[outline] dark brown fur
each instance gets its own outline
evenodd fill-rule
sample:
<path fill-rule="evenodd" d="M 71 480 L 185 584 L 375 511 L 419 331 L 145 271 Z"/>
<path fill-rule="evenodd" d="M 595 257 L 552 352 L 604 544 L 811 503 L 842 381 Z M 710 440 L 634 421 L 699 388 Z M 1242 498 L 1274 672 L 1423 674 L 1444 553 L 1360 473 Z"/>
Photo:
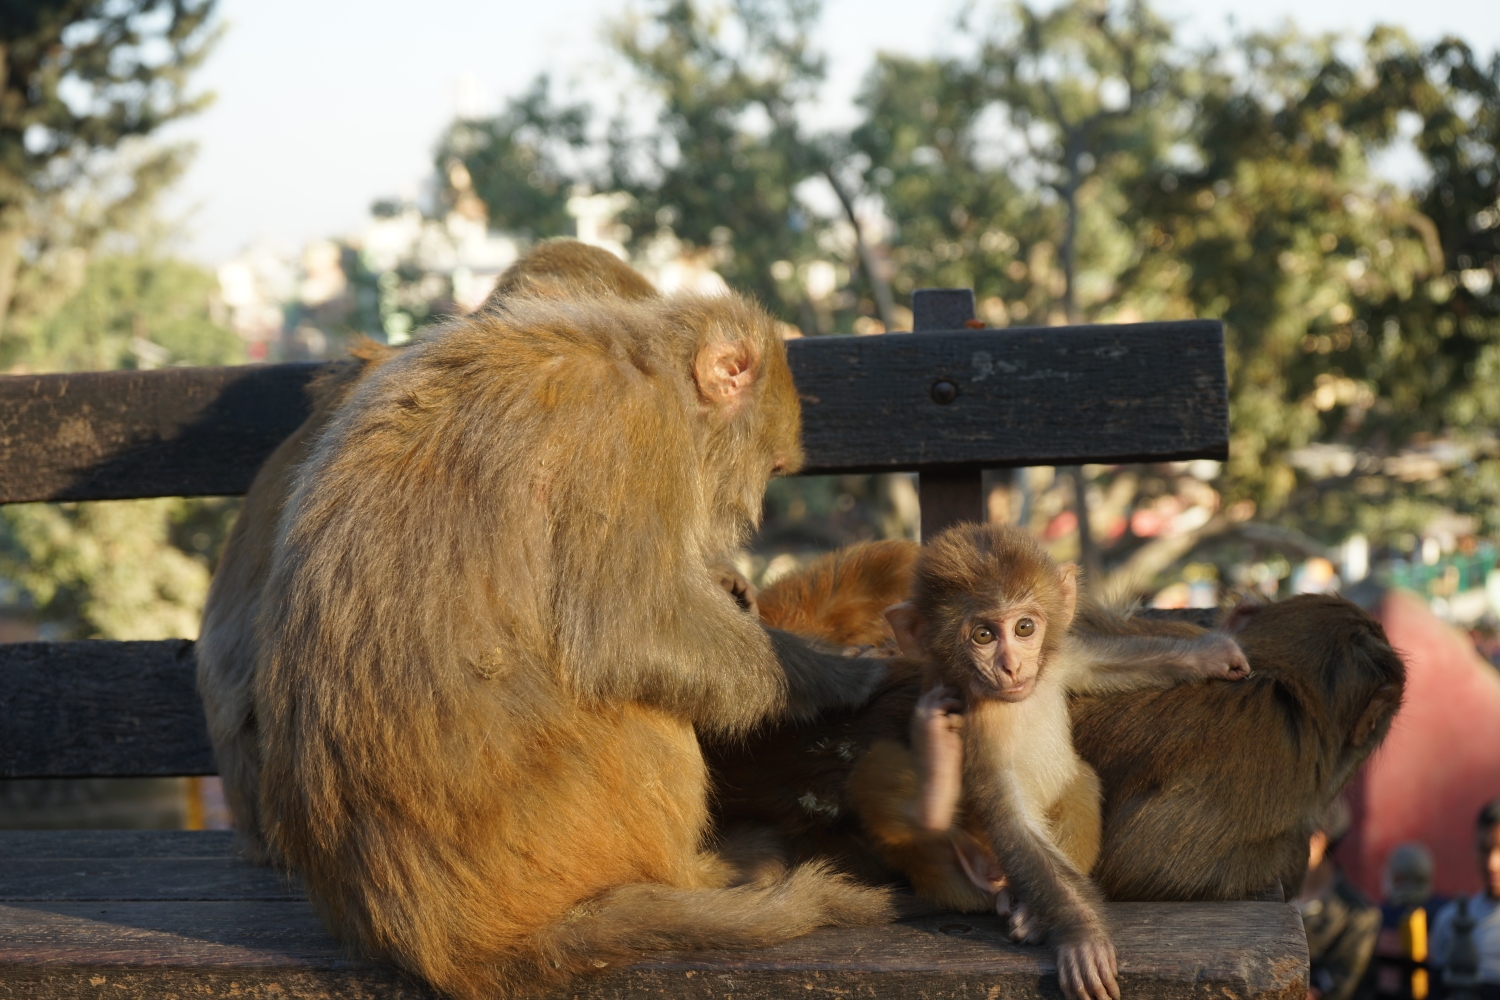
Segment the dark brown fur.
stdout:
<path fill-rule="evenodd" d="M 708 565 L 740 542 L 758 518 L 767 477 L 799 466 L 798 404 L 775 323 L 755 306 L 730 296 L 653 302 L 518 299 L 449 326 L 361 379 L 293 476 L 259 616 L 254 706 L 262 746 L 261 819 L 271 850 L 302 875 L 317 909 L 345 940 L 458 996 L 509 995 L 660 947 L 750 946 L 791 937 L 818 926 L 890 919 L 889 899 L 811 865 L 749 886 L 731 887 L 731 865 L 702 849 L 707 828 L 706 775 L 694 731 L 735 735 L 769 717 L 808 718 L 821 708 L 861 703 L 880 674 L 870 662 L 821 652 L 787 634 L 765 630 L 716 585 Z"/>
<path fill-rule="evenodd" d="M 1308 840 L 1325 808 L 1384 737 L 1401 700 L 1406 672 L 1377 622 L 1357 606 L 1336 596 L 1304 595 L 1236 615 L 1236 636 L 1254 668 L 1251 678 L 1239 684 L 1195 686 L 1077 700 L 1072 709 L 1079 753 L 1098 770 L 1104 786 L 1104 844 L 1093 874 L 1110 898 L 1125 900 L 1234 900 L 1279 887 L 1288 900 L 1297 894 L 1306 870 Z M 1136 620 L 1127 623 L 1087 622 L 1093 628 L 1193 632 L 1193 626 Z"/>
<path fill-rule="evenodd" d="M 261 829 L 258 806 L 260 763 L 259 740 L 251 693 L 258 645 L 254 625 L 268 572 L 277 526 L 294 477 L 319 436 L 358 382 L 382 363 L 399 354 L 399 350 L 362 338 L 351 348 L 349 357 L 330 363 L 307 387 L 313 406 L 309 418 L 278 447 L 258 471 L 232 529 L 207 597 L 200 635 L 195 647 L 198 683 L 240 851 L 252 860 L 270 862 Z M 658 296 L 652 284 L 609 252 L 574 240 L 560 239 L 540 243 L 504 272 L 482 308 L 493 312 L 518 295 L 550 297 L 650 299 Z"/>

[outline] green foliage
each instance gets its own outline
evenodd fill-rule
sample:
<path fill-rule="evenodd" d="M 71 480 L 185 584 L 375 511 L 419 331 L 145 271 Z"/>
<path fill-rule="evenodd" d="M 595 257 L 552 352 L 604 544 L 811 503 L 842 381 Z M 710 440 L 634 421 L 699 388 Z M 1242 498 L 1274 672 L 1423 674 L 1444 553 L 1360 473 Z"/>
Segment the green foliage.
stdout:
<path fill-rule="evenodd" d="M 89 370 L 182 363 L 219 364 L 243 360 L 242 344 L 213 314 L 214 275 L 161 253 L 162 239 L 150 217 L 157 195 L 181 174 L 188 151 L 185 147 L 151 147 L 143 140 L 163 124 L 201 108 L 207 99 L 187 94 L 187 77 L 212 47 L 215 0 L 66 0 L 54 4 L 9 4 L 0 15 L 6 73 L 0 83 L 0 368 L 12 371 Z M 210 556 L 226 532 L 233 505 L 223 500 L 169 499 L 86 504 L 31 504 L 0 507 L 0 581 L 7 602 L 29 608 L 47 632 L 63 636 L 140 639 L 195 635 L 210 571 Z"/>
<path fill-rule="evenodd" d="M 1421 47 L 1395 30 L 1378 29 L 1361 44 L 1286 31 L 1240 35 L 1221 46 L 1189 47 L 1141 0 L 1111 5 L 1075 0 L 1045 10 L 1008 4 L 987 21 L 966 14 L 964 55 L 924 58 L 877 56 L 858 101 L 862 120 L 845 135 L 812 133 L 804 115 L 822 80 L 823 61 L 807 42 L 818 6 L 802 0 L 743 0 L 723 6 L 668 0 L 615 30 L 616 48 L 655 108 L 653 127 L 637 135 L 623 119 L 601 135 L 588 108 L 568 107 L 564 123 L 539 89 L 494 122 L 492 144 L 567 151 L 532 157 L 556 198 L 572 184 L 628 192 L 629 247 L 646 261 L 665 238 L 673 250 L 706 256 L 732 285 L 757 295 L 809 333 L 868 329 L 868 317 L 894 315 L 880 300 L 883 281 L 903 300 L 916 287 L 971 286 L 990 325 L 1217 317 L 1227 326 L 1233 439 L 1230 458 L 1210 484 L 1180 468 L 1098 470 L 1089 491 L 1102 505 L 1094 526 L 1109 565 L 1163 565 L 1224 533 L 1223 551 L 1280 545 L 1299 557 L 1357 531 L 1400 551 L 1438 517 L 1471 517 L 1488 532 L 1500 526 L 1500 296 L 1500 57 L 1481 58 L 1456 39 Z M 1405 187 L 1382 180 L 1372 163 L 1409 139 L 1429 176 Z M 464 158 L 493 216 L 523 171 Z M 1055 530 L 1065 512 L 1056 484 L 1018 504 Z M 822 494 L 780 486 L 772 506 L 813 510 Z M 832 265 L 837 293 L 815 297 L 807 277 Z M 1233 540 L 1251 512 L 1276 531 Z M 855 203 L 883 216 L 882 226 L 861 225 Z M 567 231 L 553 201 L 549 235 Z M 485 187 L 485 171 L 511 186 Z"/>
<path fill-rule="evenodd" d="M 215 37 L 208 27 L 217 0 L 63 0 L 59 2 L 7 4 L 0 16 L 6 68 L 0 105 L 0 207 L 25 204 L 37 190 L 56 189 L 72 182 L 68 172 L 53 173 L 63 163 L 78 166 L 87 155 L 114 148 L 127 137 L 148 135 L 167 122 L 201 108 L 206 100 L 186 95 L 186 78 L 206 55 Z"/>
<path fill-rule="evenodd" d="M 691 247 L 710 248 L 716 268 L 729 281 L 816 330 L 820 324 L 808 301 L 795 270 L 788 276 L 775 262 L 805 260 L 818 252 L 810 211 L 797 197 L 798 185 L 819 175 L 825 163 L 800 126 L 799 111 L 814 95 L 824 73 L 823 60 L 810 52 L 808 33 L 818 11 L 812 0 L 742 0 L 718 15 L 685 0 L 671 0 L 647 20 L 618 27 L 615 43 L 657 105 L 655 128 L 644 136 L 613 135 L 611 145 L 612 185 L 636 198 L 625 220 L 636 232 L 677 238 Z"/>
<path fill-rule="evenodd" d="M 570 171 L 576 168 L 571 157 L 586 145 L 590 110 L 581 105 L 558 106 L 550 99 L 551 81 L 545 75 L 534 81 L 528 93 L 509 102 L 504 112 L 492 119 L 453 122 L 440 144 L 437 157 L 450 192 L 468 189 L 468 183 L 453 184 L 453 163 L 461 163 L 472 179 L 473 191 L 487 206 L 492 226 L 538 238 L 568 233 L 573 225 L 566 206 L 575 179 Z"/>
<path fill-rule="evenodd" d="M 22 589 L 37 616 L 59 638 L 153 639 L 195 636 L 209 579 L 208 565 L 171 544 L 170 532 L 174 519 L 185 516 L 187 500 L 164 499 L 76 504 L 25 504 L 0 507 L 0 574 Z"/>
<path fill-rule="evenodd" d="M 212 365 L 238 363 L 244 361 L 243 341 L 212 316 L 211 301 L 217 287 L 215 275 L 195 265 L 147 252 L 98 256 L 88 263 L 79 288 L 52 311 L 12 325 L 17 335 L 0 346 L 0 366 L 22 365 L 31 370 L 94 370 L 179 364 Z"/>

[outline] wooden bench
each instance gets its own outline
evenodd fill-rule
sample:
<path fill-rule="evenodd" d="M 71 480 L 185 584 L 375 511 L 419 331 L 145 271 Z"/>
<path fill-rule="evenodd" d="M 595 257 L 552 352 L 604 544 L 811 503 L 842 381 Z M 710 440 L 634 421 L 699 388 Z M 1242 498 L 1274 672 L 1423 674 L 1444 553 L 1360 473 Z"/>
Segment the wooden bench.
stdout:
<path fill-rule="evenodd" d="M 790 361 L 803 400 L 808 474 L 908 470 L 920 473 L 924 533 L 956 519 L 982 517 L 982 468 L 1226 457 L 1227 400 L 1222 327 L 1213 322 L 996 330 L 968 329 L 974 302 L 967 290 L 932 290 L 915 295 L 916 335 L 811 339 L 789 342 Z M 226 832 L 0 832 L 0 997 L 197 996 L 424 997 L 431 993 L 380 964 L 350 959 L 318 923 L 295 881 L 235 859 Z M 290 365 L 0 378 L 0 502 L 243 494 L 260 462 L 307 414 L 302 389 L 317 365 Z M 190 641 L 62 642 L 0 645 L 0 777 L 208 775 L 216 770 L 194 684 Z M 559 996 L 613 998 L 631 993 L 693 997 L 922 997 L 972 1000 L 1059 995 L 1048 952 L 1011 945 L 992 917 L 951 916 L 863 930 L 826 930 L 761 952 L 659 954 L 560 991 Z M 1299 916 L 1285 903 L 1110 904 L 1126 997 L 1303 998 L 1308 958 Z"/>

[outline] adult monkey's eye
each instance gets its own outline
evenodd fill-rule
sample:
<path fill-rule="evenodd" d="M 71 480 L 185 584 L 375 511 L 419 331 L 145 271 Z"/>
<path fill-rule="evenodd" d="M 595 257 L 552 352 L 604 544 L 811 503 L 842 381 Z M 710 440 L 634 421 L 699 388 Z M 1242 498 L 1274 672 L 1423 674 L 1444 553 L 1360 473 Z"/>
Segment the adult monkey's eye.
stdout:
<path fill-rule="evenodd" d="M 996 635 L 993 629 L 987 625 L 979 625 L 973 629 L 971 636 L 972 640 L 979 645 L 987 645 L 993 643 L 996 639 Z"/>
<path fill-rule="evenodd" d="M 1022 618 L 1017 621 L 1014 628 L 1015 634 L 1022 637 L 1026 637 L 1032 635 L 1035 630 L 1035 624 L 1033 620 L 1029 618 Z"/>

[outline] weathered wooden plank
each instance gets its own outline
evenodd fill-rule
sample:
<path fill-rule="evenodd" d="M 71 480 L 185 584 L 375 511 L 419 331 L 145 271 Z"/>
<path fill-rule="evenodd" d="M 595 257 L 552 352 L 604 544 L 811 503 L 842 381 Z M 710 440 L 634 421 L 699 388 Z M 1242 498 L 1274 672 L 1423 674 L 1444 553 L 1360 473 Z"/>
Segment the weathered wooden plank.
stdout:
<path fill-rule="evenodd" d="M 12 856 L 5 863 L 6 872 L 0 879 L 0 902 L 16 902 L 127 900 L 299 900 L 305 895 L 297 882 L 269 868 L 255 867 L 226 855 L 212 858 L 180 858 L 40 859 Z"/>
<path fill-rule="evenodd" d="M 244 493 L 260 463 L 307 415 L 304 385 L 321 366 L 306 363 L 269 366 L 238 366 L 0 377 L 0 503 L 39 500 L 88 500 L 187 495 L 236 495 Z"/>
<path fill-rule="evenodd" d="M 226 831 L 147 830 L 0 830 L 0 858 L 42 860 L 67 859 L 152 859 L 156 858 L 219 859 L 230 857 L 233 849 L 233 834 Z M 0 868 L 0 888 L 6 885 L 4 868 Z"/>
<path fill-rule="evenodd" d="M 892 470 L 947 465 L 966 467 L 1224 457 L 1227 446 L 1227 397 L 1221 324 L 1209 320 L 1168 323 L 807 338 L 788 343 L 790 362 L 804 405 L 804 434 L 809 473 Z M 0 502 L 243 494 L 259 464 L 307 414 L 302 389 L 318 366 L 295 364 L 0 377 Z"/>
<path fill-rule="evenodd" d="M 918 332 L 965 329 L 975 325 L 975 303 L 973 290 L 969 288 L 926 288 L 913 290 L 912 299 L 912 324 L 914 332 Z"/>
<path fill-rule="evenodd" d="M 271 994 L 292 997 L 431 997 L 429 993 L 378 964 L 349 959 L 302 902 L 131 902 L 0 905 L 0 997 L 159 996 L 178 990 L 200 996 Z M 690 998 L 770 998 L 795 997 L 990 1000 L 998 997 L 1054 1000 L 1059 996 L 1053 962 L 1046 948 L 1016 946 L 1005 939 L 1000 921 L 992 916 L 945 916 L 874 928 L 825 930 L 763 950 L 653 955 L 636 964 L 576 982 L 550 996 L 610 1000 L 648 995 Z M 1297 911 L 1276 902 L 1212 904 L 1115 904 L 1105 907 L 1118 950 L 1122 993 L 1137 1000 L 1300 1000 L 1305 994 L 1307 952 Z"/>
<path fill-rule="evenodd" d="M 792 368 L 804 401 L 804 437 L 809 472 L 893 470 L 935 466 L 1059 465 L 1164 460 L 1227 454 L 1227 397 L 1221 324 L 1210 320 L 1177 323 L 937 332 L 793 341 Z"/>
<path fill-rule="evenodd" d="M 47 777 L 207 775 L 217 773 L 195 684 L 192 643 L 183 639 L 157 642 L 80 642 L 0 644 L 0 777 Z M 1211 627 L 1217 614 L 1214 610 L 1146 611 L 1148 615 L 1180 617 Z"/>
<path fill-rule="evenodd" d="M 196 775 L 216 772 L 196 685 L 191 642 L 185 639 L 154 642 L 37 642 L 0 645 L 0 777 Z"/>

